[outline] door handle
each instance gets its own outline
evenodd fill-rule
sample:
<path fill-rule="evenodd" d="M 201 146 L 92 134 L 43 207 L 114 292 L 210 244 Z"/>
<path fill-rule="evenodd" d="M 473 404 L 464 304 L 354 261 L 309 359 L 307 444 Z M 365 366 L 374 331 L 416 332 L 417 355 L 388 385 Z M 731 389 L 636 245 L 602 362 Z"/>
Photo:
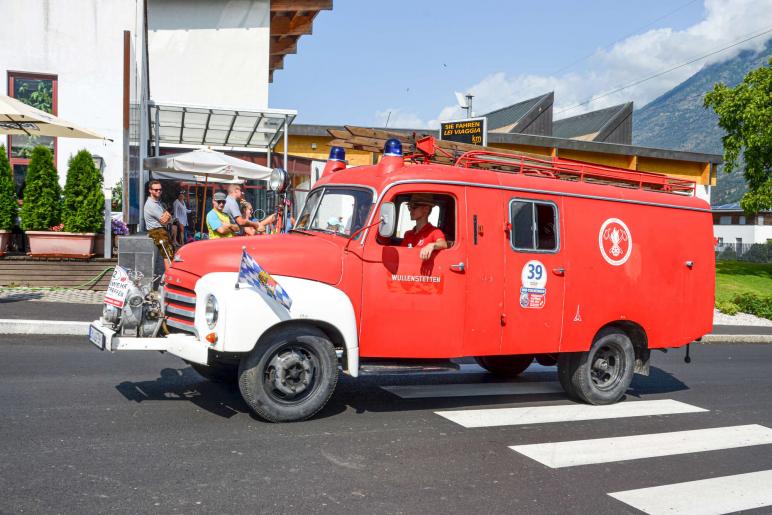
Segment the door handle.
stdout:
<path fill-rule="evenodd" d="M 555 275 L 562 276 L 565 274 L 565 269 L 562 267 L 557 267 L 552 270 Z"/>
<path fill-rule="evenodd" d="M 465 272 L 465 266 L 464 262 L 461 262 L 457 264 L 450 265 L 450 269 L 454 271 L 462 273 Z"/>

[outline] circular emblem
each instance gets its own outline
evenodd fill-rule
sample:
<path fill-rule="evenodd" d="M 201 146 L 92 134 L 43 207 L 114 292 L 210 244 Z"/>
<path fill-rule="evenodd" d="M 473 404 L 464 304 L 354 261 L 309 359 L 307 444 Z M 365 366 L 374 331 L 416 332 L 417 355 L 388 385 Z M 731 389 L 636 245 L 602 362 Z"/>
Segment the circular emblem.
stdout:
<path fill-rule="evenodd" d="M 610 264 L 614 266 L 619 266 L 625 263 L 629 258 L 631 254 L 633 246 L 632 235 L 628 228 L 622 220 L 615 218 L 610 218 L 603 223 L 600 229 L 598 239 L 600 251 L 604 259 Z"/>
<path fill-rule="evenodd" d="M 523 267 L 521 273 L 521 281 L 522 287 L 528 288 L 543 289 L 546 287 L 547 279 L 546 267 L 539 260 L 529 260 Z"/>

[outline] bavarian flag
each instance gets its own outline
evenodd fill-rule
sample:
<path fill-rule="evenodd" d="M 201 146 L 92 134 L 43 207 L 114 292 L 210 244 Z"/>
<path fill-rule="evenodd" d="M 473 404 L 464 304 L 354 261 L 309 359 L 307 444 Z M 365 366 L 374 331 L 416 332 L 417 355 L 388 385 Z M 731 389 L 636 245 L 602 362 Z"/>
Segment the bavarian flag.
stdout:
<path fill-rule="evenodd" d="M 248 253 L 245 248 L 243 248 L 237 283 L 245 282 L 251 286 L 262 291 L 282 305 L 289 311 L 293 302 L 286 292 L 271 275 L 262 268 Z"/>

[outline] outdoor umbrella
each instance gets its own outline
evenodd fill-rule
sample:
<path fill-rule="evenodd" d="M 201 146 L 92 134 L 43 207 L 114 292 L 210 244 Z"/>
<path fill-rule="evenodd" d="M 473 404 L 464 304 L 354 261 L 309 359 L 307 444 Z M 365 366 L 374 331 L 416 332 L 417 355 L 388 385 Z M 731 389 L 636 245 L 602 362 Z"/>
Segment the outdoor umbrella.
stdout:
<path fill-rule="evenodd" d="M 149 158 L 144 159 L 144 168 L 156 172 L 171 174 L 195 175 L 204 177 L 207 184 L 210 178 L 238 181 L 243 180 L 266 180 L 270 178 L 271 172 L 270 168 L 237 158 L 209 149 L 198 149 L 192 151 Z M 206 186 L 204 192 L 204 205 L 206 201 Z M 201 230 L 203 233 L 203 216 L 201 222 Z"/>
<path fill-rule="evenodd" d="M 20 101 L 5 95 L 0 95 L 0 134 L 35 136 L 68 137 L 73 138 L 107 139 L 103 136 L 90 130 L 82 128 L 55 116 L 25 104 Z"/>

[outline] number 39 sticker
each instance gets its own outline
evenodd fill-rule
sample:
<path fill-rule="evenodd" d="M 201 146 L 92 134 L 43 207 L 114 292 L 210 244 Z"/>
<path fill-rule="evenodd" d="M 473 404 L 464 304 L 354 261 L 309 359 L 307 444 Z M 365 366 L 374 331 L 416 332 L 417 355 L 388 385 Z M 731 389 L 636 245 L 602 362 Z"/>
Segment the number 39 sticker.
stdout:
<path fill-rule="evenodd" d="M 526 263 L 521 271 L 520 306 L 523 308 L 542 309 L 546 302 L 546 292 L 547 274 L 543 263 L 537 260 L 531 260 Z"/>

